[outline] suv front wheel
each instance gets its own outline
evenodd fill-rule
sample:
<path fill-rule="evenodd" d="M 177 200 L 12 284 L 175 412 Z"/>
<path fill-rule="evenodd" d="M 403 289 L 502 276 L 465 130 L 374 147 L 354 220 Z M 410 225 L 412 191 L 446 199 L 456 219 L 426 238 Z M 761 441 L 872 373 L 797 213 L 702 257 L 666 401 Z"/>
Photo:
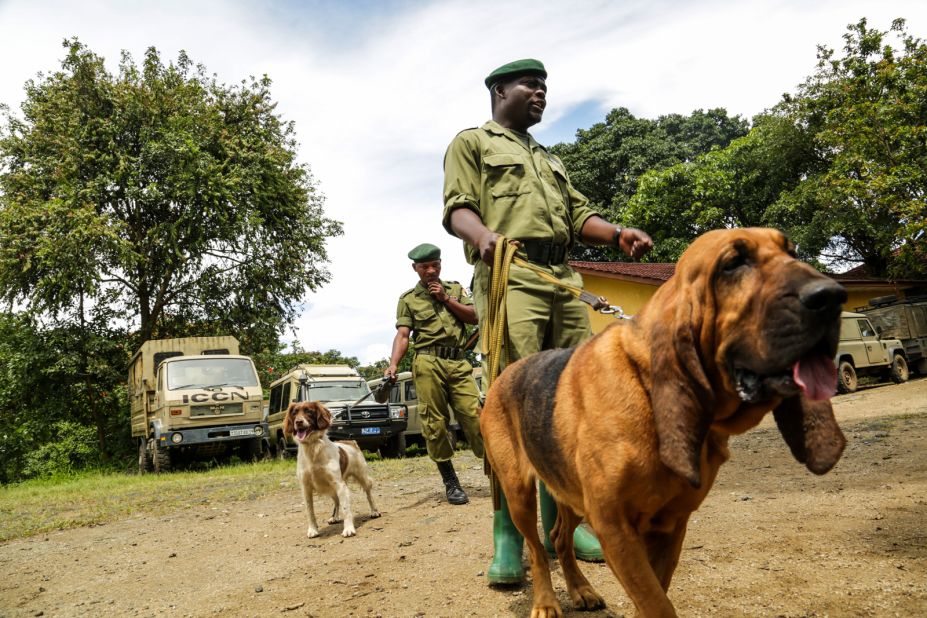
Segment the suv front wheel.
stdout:
<path fill-rule="evenodd" d="M 909 369 L 906 361 L 903 356 L 896 354 L 890 369 L 890 376 L 893 382 L 898 383 L 906 382 L 909 377 Z"/>
<path fill-rule="evenodd" d="M 838 368 L 838 391 L 842 393 L 854 393 L 857 389 L 857 377 L 855 369 L 849 361 L 844 360 L 839 363 Z"/>
<path fill-rule="evenodd" d="M 383 458 L 401 458 L 405 456 L 406 444 L 405 433 L 399 433 L 380 446 L 379 452 Z"/>

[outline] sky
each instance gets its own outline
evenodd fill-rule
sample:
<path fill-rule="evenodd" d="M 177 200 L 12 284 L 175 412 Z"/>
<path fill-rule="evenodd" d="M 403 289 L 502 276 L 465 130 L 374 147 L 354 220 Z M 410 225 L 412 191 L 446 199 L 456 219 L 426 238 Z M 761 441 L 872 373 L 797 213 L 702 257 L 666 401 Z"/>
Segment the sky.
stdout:
<path fill-rule="evenodd" d="M 325 215 L 344 223 L 344 235 L 328 241 L 330 283 L 301 299 L 302 314 L 282 339 L 308 350 L 338 350 L 367 364 L 389 357 L 398 296 L 418 281 L 406 253 L 424 241 L 442 248 L 443 278 L 469 284 L 472 268 L 465 263 L 461 242 L 441 227 L 443 153 L 457 131 L 480 125 L 490 118 L 489 97 L 482 80 L 492 69 L 511 60 L 529 57 L 542 59 L 548 71 L 548 103 L 543 122 L 531 131 L 542 145 L 574 140 L 576 130 L 603 120 L 610 108 L 625 107 L 638 118 L 720 107 L 748 119 L 774 105 L 815 70 L 817 44 L 841 50 L 846 26 L 866 16 L 869 25 L 886 31 L 895 17 L 906 18 L 910 34 L 927 39 L 927 2 L 902 0 L 739 0 L 627 0 L 515 1 L 499 0 L 378 0 L 264 1 L 0 0 L 0 102 L 18 110 L 26 80 L 60 68 L 63 39 L 76 36 L 115 71 L 122 49 L 139 61 L 147 47 L 154 45 L 169 62 L 182 50 L 228 85 L 266 74 L 273 80 L 271 91 L 282 119 L 295 122 L 299 161 L 308 165 L 325 199 Z"/>

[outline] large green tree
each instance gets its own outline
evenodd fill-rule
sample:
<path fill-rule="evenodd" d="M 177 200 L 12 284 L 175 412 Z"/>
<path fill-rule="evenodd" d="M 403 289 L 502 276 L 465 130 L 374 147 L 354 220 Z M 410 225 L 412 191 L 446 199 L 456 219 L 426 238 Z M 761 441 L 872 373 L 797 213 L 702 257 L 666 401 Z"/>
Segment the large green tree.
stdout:
<path fill-rule="evenodd" d="M 724 146 L 747 133 L 749 124 L 740 117 L 730 117 L 724 109 L 698 110 L 689 115 L 669 114 L 653 120 L 636 117 L 623 107 L 608 112 L 604 121 L 589 128 L 578 130 L 576 142 L 556 145 L 552 149 L 564 162 L 573 183 L 609 219 L 619 221 L 623 219 L 629 200 L 637 190 L 639 178 L 650 170 L 661 169 L 693 159 L 699 155 Z M 576 247 L 574 257 L 578 259 L 622 259 L 619 252 L 600 248 Z"/>
<path fill-rule="evenodd" d="M 842 57 L 826 47 L 819 48 L 817 69 L 793 95 L 787 95 L 769 112 L 756 117 L 750 135 L 734 141 L 726 148 L 665 169 L 646 173 L 626 211 L 624 222 L 645 228 L 655 236 L 656 249 L 651 259 L 674 260 L 697 234 L 715 227 L 766 225 L 783 229 L 798 243 L 801 256 L 837 267 L 864 263 L 873 275 L 893 277 L 923 276 L 927 203 L 927 45 L 907 34 L 903 20 L 896 20 L 888 33 L 869 28 L 863 20 L 848 27 Z"/>
<path fill-rule="evenodd" d="M 809 136 L 789 119 L 774 115 L 760 115 L 754 119 L 755 126 L 747 136 L 735 140 L 726 148 L 707 153 L 692 161 L 678 164 L 666 169 L 653 171 L 642 176 L 638 190 L 625 210 L 623 220 L 626 224 L 647 230 L 654 238 L 655 246 L 648 259 L 652 261 L 674 262 L 696 236 L 710 229 L 767 225 L 767 208 L 784 192 L 797 186 L 803 173 L 812 166 L 814 151 Z M 801 257 L 813 258 L 814 254 Z"/>
<path fill-rule="evenodd" d="M 65 41 L 66 54 L 60 70 L 28 82 L 21 117 L 6 109 L 0 144 L 0 298 L 46 315 L 98 311 L 101 306 L 137 326 L 138 339 L 186 334 L 235 333 L 248 350 L 275 345 L 282 326 L 294 319 L 301 298 L 327 281 L 325 239 L 342 233 L 340 224 L 324 216 L 322 199 L 308 167 L 297 161 L 294 127 L 276 114 L 268 77 L 225 86 L 181 52 L 176 61 L 165 65 L 154 47 L 147 50 L 139 66 L 124 52 L 116 75 L 108 72 L 103 59 L 76 40 Z"/>
<path fill-rule="evenodd" d="M 912 275 L 923 269 L 924 249 L 927 244 L 927 89 L 927 43 L 908 34 L 903 19 L 896 19 L 888 32 L 869 28 L 865 19 L 848 27 L 842 56 L 820 46 L 816 72 L 804 82 L 794 97 L 786 97 L 776 110 L 813 135 L 815 154 L 800 183 L 771 206 L 767 221 L 785 227 L 792 220 L 802 224 L 789 226 L 792 237 L 809 252 L 820 254 L 837 263 L 865 264 L 871 274 L 893 277 Z"/>

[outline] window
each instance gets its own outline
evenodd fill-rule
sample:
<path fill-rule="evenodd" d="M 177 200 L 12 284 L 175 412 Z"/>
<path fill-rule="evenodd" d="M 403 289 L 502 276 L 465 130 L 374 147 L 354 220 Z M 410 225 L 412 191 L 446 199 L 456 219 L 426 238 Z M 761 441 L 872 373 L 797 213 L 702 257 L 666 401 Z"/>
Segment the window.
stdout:
<path fill-rule="evenodd" d="M 361 379 L 352 379 L 348 380 L 344 380 L 320 382 L 309 382 L 309 401 L 315 401 L 327 402 L 334 401 L 355 401 L 369 394 L 370 390 L 366 382 Z"/>
<path fill-rule="evenodd" d="M 399 384 L 395 384 L 390 388 L 389 401 L 391 403 L 401 403 Z"/>
<path fill-rule="evenodd" d="M 206 388 L 226 386 L 243 387 L 259 387 L 258 379 L 250 359 L 201 359 L 194 357 L 184 357 L 184 360 L 176 360 L 164 366 L 167 371 L 167 386 L 169 390 L 175 390 L 189 388 Z"/>
<path fill-rule="evenodd" d="M 415 388 L 414 381 L 409 380 L 405 385 L 405 400 L 406 402 L 414 400 L 417 400 L 417 396 Z"/>
<path fill-rule="evenodd" d="M 170 352 L 166 352 L 156 353 L 153 358 L 154 362 L 154 368 L 156 369 L 164 359 L 180 356 L 184 354 L 179 351 L 172 351 Z"/>
<path fill-rule="evenodd" d="M 291 402 L 290 400 L 291 394 L 291 382 L 287 381 L 282 385 L 281 408 L 279 409 L 283 410 L 288 409 Z"/>
<path fill-rule="evenodd" d="M 269 407 L 269 413 L 273 414 L 280 411 L 281 396 L 282 390 L 282 385 L 277 385 L 271 389 Z"/>
<path fill-rule="evenodd" d="M 858 324 L 860 331 L 862 337 L 874 337 L 877 335 L 868 320 L 862 319 L 858 320 Z"/>

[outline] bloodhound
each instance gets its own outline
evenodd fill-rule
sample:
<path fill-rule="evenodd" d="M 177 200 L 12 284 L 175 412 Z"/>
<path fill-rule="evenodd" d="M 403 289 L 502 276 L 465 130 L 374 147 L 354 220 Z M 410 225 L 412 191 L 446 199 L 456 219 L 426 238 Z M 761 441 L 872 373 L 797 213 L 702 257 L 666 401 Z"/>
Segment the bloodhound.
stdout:
<path fill-rule="evenodd" d="M 839 336 L 840 311 L 847 294 L 839 284 L 796 259 L 793 246 L 780 231 L 755 228 L 711 231 L 696 239 L 680 258 L 674 273 L 633 320 L 614 325 L 575 348 L 544 351 L 514 363 L 492 385 L 480 418 L 487 456 L 507 498 L 512 519 L 529 544 L 534 592 L 532 617 L 563 616 L 551 584 L 547 556 L 536 529 L 535 479 L 542 479 L 558 503 L 558 518 L 551 535 L 571 599 L 580 610 L 604 607 L 603 600 L 580 571 L 573 555 L 573 531 L 584 516 L 600 538 L 606 560 L 642 616 L 676 616 L 666 593 L 678 561 L 689 518 L 706 496 L 721 464 L 729 458 L 728 437 L 755 427 L 769 410 L 794 457 L 816 475 L 829 471 L 839 459 L 846 444 L 829 403 L 837 382 L 833 359 Z"/>

